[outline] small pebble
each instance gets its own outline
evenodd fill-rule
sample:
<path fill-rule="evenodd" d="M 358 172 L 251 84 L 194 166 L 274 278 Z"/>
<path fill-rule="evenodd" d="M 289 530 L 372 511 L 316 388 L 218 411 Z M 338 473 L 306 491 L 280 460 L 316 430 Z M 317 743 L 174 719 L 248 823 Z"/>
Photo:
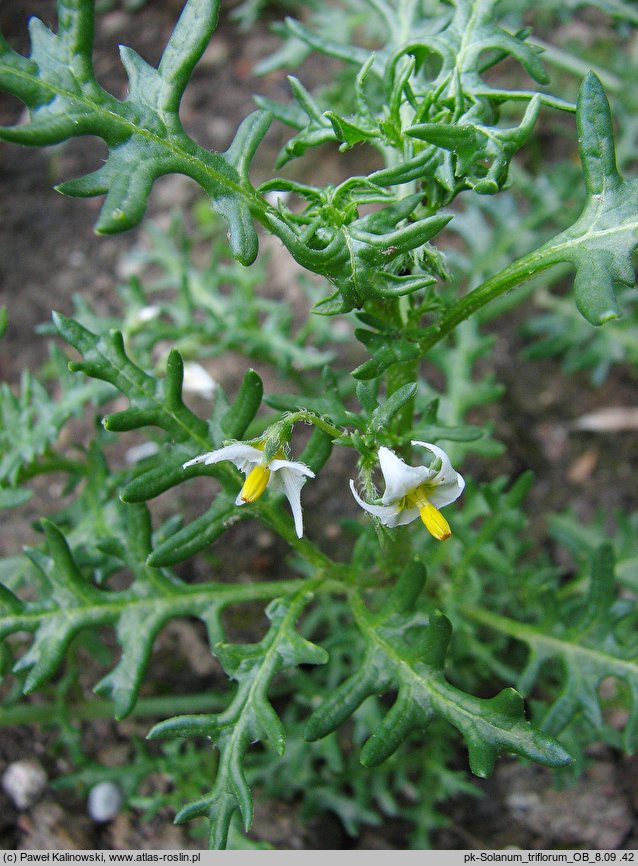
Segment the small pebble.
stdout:
<path fill-rule="evenodd" d="M 97 784 L 90 790 L 88 798 L 88 813 L 92 820 L 99 823 L 104 823 L 112 820 L 119 812 L 123 799 L 121 790 L 117 784 L 109 781 L 104 781 Z"/>
<path fill-rule="evenodd" d="M 31 807 L 38 799 L 45 789 L 47 784 L 47 776 L 45 770 L 37 761 L 26 759 L 11 763 L 7 768 L 2 778 L 2 788 L 19 810 L 25 810 Z"/>

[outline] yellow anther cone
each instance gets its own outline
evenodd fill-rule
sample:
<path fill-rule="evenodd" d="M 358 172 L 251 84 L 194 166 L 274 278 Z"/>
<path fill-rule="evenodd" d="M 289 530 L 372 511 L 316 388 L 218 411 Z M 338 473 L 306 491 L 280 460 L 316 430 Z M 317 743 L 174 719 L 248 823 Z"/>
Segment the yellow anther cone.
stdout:
<path fill-rule="evenodd" d="M 246 478 L 240 494 L 241 499 L 247 503 L 255 502 L 264 492 L 267 486 L 271 472 L 267 466 L 262 464 L 257 464 L 249 473 Z"/>
<path fill-rule="evenodd" d="M 446 519 L 437 508 L 428 501 L 420 507 L 419 511 L 421 519 L 427 529 L 437 540 L 442 541 L 449 539 L 451 535 L 451 529 Z"/>

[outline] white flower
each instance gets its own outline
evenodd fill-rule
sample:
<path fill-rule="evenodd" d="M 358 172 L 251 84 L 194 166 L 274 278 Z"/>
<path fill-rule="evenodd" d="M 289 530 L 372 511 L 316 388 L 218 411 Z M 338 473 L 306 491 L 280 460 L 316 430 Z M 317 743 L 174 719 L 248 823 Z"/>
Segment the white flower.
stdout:
<path fill-rule="evenodd" d="M 454 470 L 446 452 L 431 443 L 412 441 L 412 445 L 423 447 L 434 454 L 436 469 L 424 466 L 414 467 L 408 465 L 386 446 L 379 449 L 378 456 L 386 487 L 380 505 L 367 504 L 357 493 L 354 482 L 350 481 L 353 495 L 362 508 L 380 519 L 385 525 L 393 527 L 409 523 L 420 517 L 430 533 L 439 540 L 446 540 L 452 534 L 449 525 L 439 510 L 459 498 L 466 484 L 461 475 Z"/>
<path fill-rule="evenodd" d="M 285 460 L 283 452 L 279 452 L 269 461 L 265 460 L 263 448 L 243 443 L 235 443 L 210 452 L 205 453 L 183 464 L 183 468 L 200 463 L 207 465 L 224 461 L 231 461 L 246 477 L 244 484 L 238 495 L 235 504 L 239 506 L 256 501 L 263 493 L 267 487 L 283 489 L 292 510 L 297 537 L 302 538 L 303 526 L 300 492 L 308 477 L 315 478 L 314 472 L 303 463 Z"/>

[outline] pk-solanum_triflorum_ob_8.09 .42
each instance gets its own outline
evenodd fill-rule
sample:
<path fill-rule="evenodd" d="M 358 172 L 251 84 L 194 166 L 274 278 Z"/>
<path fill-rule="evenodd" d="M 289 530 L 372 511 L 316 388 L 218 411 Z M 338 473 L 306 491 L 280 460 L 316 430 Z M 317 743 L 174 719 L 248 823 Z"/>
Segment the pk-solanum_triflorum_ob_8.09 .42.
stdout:
<path fill-rule="evenodd" d="M 140 34 L 170 32 L 155 66 L 129 47 L 119 49 L 129 85 L 123 98 L 109 91 L 110 55 L 94 68 L 93 31 L 112 32 L 93 0 L 58 0 L 46 5 L 47 22 L 30 19 L 28 53 L 16 21 L 0 39 L 0 87 L 26 107 L 0 133 L 5 143 L 58 147 L 49 174 L 75 161 L 65 142 L 79 135 L 102 139 L 92 171 L 58 186 L 66 196 L 103 197 L 96 226 L 99 235 L 137 229 L 158 178 L 177 173 L 197 183 L 201 196 L 186 216 L 174 212 L 141 230 L 116 299 L 91 298 L 92 274 L 83 297 L 60 297 L 47 334 L 56 340 L 41 374 L 20 371 L 0 389 L 0 506 L 25 522 L 28 546 L 0 558 L 0 670 L 8 681 L 0 724 L 34 722 L 55 726 L 72 772 L 59 781 L 84 794 L 93 782 L 117 780 L 129 809 L 205 821 L 211 847 L 249 846 L 254 796 L 287 802 L 303 820 L 334 812 L 345 835 L 399 816 L 415 849 L 438 842 L 449 796 L 476 791 L 460 767 L 487 777 L 503 754 L 578 773 L 593 741 L 630 753 L 638 747 L 637 523 L 634 483 L 621 491 L 623 472 L 607 494 L 626 509 L 582 527 L 579 514 L 595 511 L 567 482 L 537 441 L 548 400 L 530 393 L 546 372 L 525 372 L 510 325 L 531 317 L 524 334 L 542 335 L 527 354 L 553 355 L 602 377 L 638 360 L 633 256 L 638 236 L 638 182 L 635 178 L 636 50 L 637 10 L 625 0 L 590 0 L 600 13 L 585 56 L 556 43 L 583 3 L 480 0 L 335 0 L 328 5 L 290 0 L 281 49 L 258 62 L 265 91 L 222 153 L 194 140 L 179 120 L 182 96 L 211 39 L 219 40 L 184 118 L 205 102 L 215 130 L 220 94 L 239 86 L 234 66 L 215 63 L 227 53 L 218 0 L 186 0 L 171 31 L 166 17 L 176 4 L 146 4 L 135 18 L 129 3 L 116 21 Z M 147 717 L 149 739 L 174 741 L 133 745 L 119 768 L 104 767 L 77 727 L 98 716 Z M 178 617 L 216 659 L 185 676 L 163 627 Z M 327 61 L 289 77 L 290 95 L 282 103 L 279 70 L 297 65 L 315 51 Z M 561 511 L 527 529 L 527 497 L 537 515 L 539 489 Z M 273 168 L 263 138 L 271 128 L 290 131 Z M 551 393 L 572 394 L 563 371 L 550 359 Z M 50 217 L 31 226 L 33 249 L 45 248 Z M 232 13 L 253 24 L 263 2 L 247 0 Z M 264 54 L 271 42 L 258 22 L 254 44 Z M 0 336 L 12 334 L 10 310 L 1 309 Z M 333 77 L 328 87 L 313 87 L 313 68 Z M 271 264 L 257 254 L 264 241 L 276 241 Z M 529 469 L 547 472 L 536 489 Z M 86 698 L 91 677 L 100 701 Z M 512 459 L 489 464 L 509 447 Z M 38 690 L 37 703 L 19 700 Z"/>

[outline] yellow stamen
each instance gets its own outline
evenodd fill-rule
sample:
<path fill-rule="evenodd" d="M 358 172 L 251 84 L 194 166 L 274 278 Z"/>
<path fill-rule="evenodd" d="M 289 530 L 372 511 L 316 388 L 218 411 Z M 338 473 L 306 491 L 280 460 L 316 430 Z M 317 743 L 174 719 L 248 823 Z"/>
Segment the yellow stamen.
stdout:
<path fill-rule="evenodd" d="M 451 529 L 446 519 L 436 507 L 429 501 L 421 488 L 418 488 L 406 496 L 407 505 L 418 507 L 421 519 L 427 530 L 439 541 L 444 541 L 450 538 L 451 534 Z"/>
<path fill-rule="evenodd" d="M 257 464 L 249 473 L 246 478 L 240 493 L 241 499 L 247 503 L 251 503 L 257 500 L 264 492 L 267 486 L 271 473 L 269 468 L 263 464 Z"/>

